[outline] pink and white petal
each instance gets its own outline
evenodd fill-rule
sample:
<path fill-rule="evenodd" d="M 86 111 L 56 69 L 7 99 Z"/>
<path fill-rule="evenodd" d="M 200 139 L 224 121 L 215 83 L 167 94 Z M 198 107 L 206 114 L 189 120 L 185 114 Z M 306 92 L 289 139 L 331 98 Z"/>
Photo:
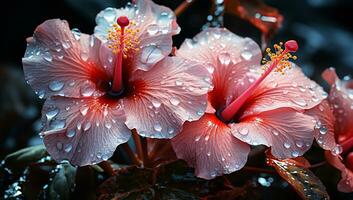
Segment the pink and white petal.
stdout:
<path fill-rule="evenodd" d="M 99 58 L 100 48 L 101 44 L 99 40 L 84 34 L 70 31 L 67 21 L 56 19 L 46 21 L 37 27 L 34 33 L 33 37 L 27 39 L 28 45 L 23 59 L 22 59 L 25 78 L 40 98 L 46 98 L 55 95 L 70 97 L 93 96 L 100 96 L 103 94 L 98 86 L 98 83 L 107 82 L 110 75 L 108 71 L 103 68 Z"/>
<path fill-rule="evenodd" d="M 312 108 L 318 105 L 323 100 L 327 97 L 327 93 L 316 83 L 305 76 L 299 67 L 292 63 L 292 67 L 286 71 L 284 75 L 280 73 L 272 72 L 260 85 L 254 92 L 254 94 L 248 99 L 249 104 L 244 105 L 245 112 L 244 115 L 251 115 L 262 112 L 284 107 L 288 107 L 296 110 L 301 111 Z"/>
<path fill-rule="evenodd" d="M 208 67 L 210 71 L 213 71 L 213 80 L 214 88 L 210 95 L 210 100 L 213 106 L 217 108 L 225 105 L 241 94 L 258 76 L 250 72 L 258 69 L 262 57 L 260 48 L 258 46 L 251 38 L 243 38 L 238 36 L 224 28 L 211 28 L 201 32 L 191 40 L 187 39 L 181 46 L 177 53 L 177 55 L 187 59 L 193 60 L 204 63 L 206 67 Z"/>
<path fill-rule="evenodd" d="M 207 105 L 207 93 L 212 88 L 211 83 L 211 74 L 199 63 L 176 57 L 167 57 L 157 64 L 149 71 L 144 71 L 140 70 L 135 72 L 129 83 L 135 88 L 132 96 L 123 99 L 124 107 L 127 118 L 126 125 L 131 129 L 136 128 L 139 134 L 143 136 L 155 138 L 171 138 L 177 134 L 180 130 L 182 125 L 186 120 L 191 121 L 199 119 L 205 112 Z"/>
<path fill-rule="evenodd" d="M 307 114 L 313 117 L 316 121 L 315 129 L 314 132 L 314 136 L 317 142 L 323 149 L 328 150 L 333 150 L 336 146 L 337 145 L 335 141 L 335 131 L 334 127 L 335 123 L 335 118 L 333 114 L 329 104 L 327 100 L 323 100 L 319 105 L 311 109 L 306 111 L 305 114 Z"/>
<path fill-rule="evenodd" d="M 337 187 L 338 190 L 342 192 L 350 193 L 353 192 L 353 172 L 345 166 L 342 162 L 342 158 L 339 156 L 334 155 L 329 151 L 325 151 L 325 156 L 327 161 L 333 166 L 337 169 L 341 171 L 341 179 L 338 184 Z"/>
<path fill-rule="evenodd" d="M 271 147 L 271 154 L 280 159 L 283 159 L 301 156 L 309 149 L 313 141 L 313 132 L 315 124 L 313 118 L 289 108 L 280 108 L 274 110 L 263 112 L 253 116 L 249 116 L 245 118 L 241 118 L 239 123 L 234 123 L 230 124 L 233 135 L 239 139 L 251 145 L 260 145 L 262 144 Z"/>
<path fill-rule="evenodd" d="M 334 69 L 330 68 L 323 73 L 323 77 L 330 83 L 332 83 L 330 93 L 328 99 L 333 109 L 333 113 L 335 117 L 337 122 L 335 128 L 338 141 L 339 143 L 353 136 L 353 125 L 352 127 L 353 119 L 353 89 L 352 85 L 353 81 L 342 81 L 338 78 Z"/>
<path fill-rule="evenodd" d="M 110 158 L 118 145 L 126 142 L 129 140 L 131 133 L 124 123 L 126 118 L 123 110 L 119 102 L 113 102 L 102 99 L 103 97 L 97 99 L 93 98 L 87 98 L 83 99 L 60 97 L 52 97 L 45 102 L 42 113 L 43 115 L 42 119 L 44 128 L 41 134 L 44 138 L 44 143 L 50 155 L 57 161 L 67 160 L 74 165 L 81 166 L 94 164 Z"/>
<path fill-rule="evenodd" d="M 200 120 L 192 122 L 186 122 L 181 133 L 172 139 L 172 144 L 178 158 L 186 161 L 190 166 L 194 167 L 196 176 L 206 179 L 211 179 L 224 174 L 228 174 L 241 169 L 246 163 L 248 155 L 250 151 L 250 146 L 236 138 L 231 134 L 231 130 L 227 125 L 222 122 L 213 114 L 205 114 Z"/>
<path fill-rule="evenodd" d="M 144 70 L 149 70 L 154 64 L 170 54 L 172 49 L 172 35 L 177 34 L 180 29 L 176 22 L 176 18 L 173 12 L 169 8 L 155 4 L 150 0 L 137 0 L 135 5 L 129 5 L 124 8 L 119 9 L 111 8 L 107 8 L 99 13 L 96 18 L 97 25 L 95 29 L 95 35 L 104 42 L 107 42 L 108 32 L 116 22 L 117 19 L 121 16 L 127 16 L 131 21 L 135 21 L 137 25 L 131 25 L 127 28 L 134 30 L 138 30 L 136 36 L 139 43 L 138 43 L 137 47 L 141 50 L 137 51 L 131 48 L 127 54 L 130 58 L 133 68 Z"/>

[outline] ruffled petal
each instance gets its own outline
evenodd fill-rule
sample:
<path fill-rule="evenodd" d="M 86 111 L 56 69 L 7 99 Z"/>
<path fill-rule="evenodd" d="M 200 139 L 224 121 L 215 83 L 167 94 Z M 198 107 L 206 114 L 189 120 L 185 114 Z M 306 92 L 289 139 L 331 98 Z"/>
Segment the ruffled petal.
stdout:
<path fill-rule="evenodd" d="M 108 83 L 111 73 L 106 69 L 111 69 L 111 64 L 100 61 L 100 54 L 101 44 L 99 40 L 84 34 L 70 31 L 67 21 L 56 19 L 46 21 L 37 27 L 34 33 L 33 37 L 27 39 L 28 44 L 25 55 L 22 61 L 25 77 L 28 82 L 40 98 L 46 98 L 55 95 L 70 97 L 95 96 L 100 96 L 104 93 L 102 91 Z"/>
<path fill-rule="evenodd" d="M 204 65 L 208 67 L 210 71 L 214 71 L 213 78 L 214 90 L 210 92 L 209 97 L 213 107 L 217 109 L 229 103 L 246 90 L 246 89 L 258 76 L 258 74 L 248 72 L 258 69 L 261 59 L 261 51 L 257 44 L 252 39 L 239 37 L 226 29 L 214 28 L 210 28 L 200 33 L 191 40 L 187 39 L 181 46 L 177 53 L 177 55 L 187 59 L 194 60 L 204 63 Z"/>
<path fill-rule="evenodd" d="M 341 158 L 339 156 L 331 155 L 333 154 L 329 151 L 325 151 L 325 156 L 328 162 L 337 169 L 341 171 L 341 179 L 338 184 L 337 187 L 338 191 L 349 193 L 353 192 L 353 172 L 345 166 L 342 162 Z"/>
<path fill-rule="evenodd" d="M 347 81 L 342 81 L 338 78 L 334 69 L 331 68 L 326 70 L 323 74 L 323 76 L 328 83 L 332 84 L 328 100 L 332 106 L 334 115 L 336 119 L 336 124 L 335 129 L 338 141 L 338 142 L 342 142 L 347 139 L 353 137 L 353 125 L 352 127 L 353 121 L 353 80 Z"/>
<path fill-rule="evenodd" d="M 59 97 L 52 97 L 45 102 L 42 113 L 43 115 L 42 119 L 44 126 L 42 133 L 45 145 L 50 155 L 57 161 L 68 160 L 75 165 L 81 166 L 93 164 L 110 158 L 118 145 L 126 142 L 129 140 L 131 133 L 124 123 L 126 118 L 121 105 L 116 101 L 107 100 L 102 97 L 98 99 L 90 98 L 82 99 Z"/>
<path fill-rule="evenodd" d="M 206 179 L 211 179 L 224 174 L 229 174 L 242 168 L 246 163 L 248 155 L 250 151 L 250 147 L 233 136 L 229 127 L 218 119 L 214 114 L 205 114 L 200 120 L 192 122 L 186 122 L 181 133 L 172 139 L 172 144 L 178 158 L 186 161 L 190 166 L 194 167 L 196 176 Z"/>
<path fill-rule="evenodd" d="M 287 70 L 283 76 L 281 73 L 272 72 L 260 85 L 249 99 L 247 104 L 243 106 L 244 111 L 245 109 L 244 116 L 251 115 L 265 111 L 273 110 L 278 108 L 287 107 L 300 111 L 312 108 L 316 106 L 323 100 L 327 97 L 327 93 L 316 83 L 305 76 L 299 67 L 292 63 L 292 68 Z"/>
<path fill-rule="evenodd" d="M 322 103 L 315 107 L 311 109 L 306 111 L 305 113 L 315 118 L 316 122 L 314 133 L 314 136 L 317 142 L 323 149 L 328 150 L 332 150 L 336 147 L 334 127 L 335 123 L 335 118 L 333 114 L 329 104 L 327 100 L 323 100 Z"/>
<path fill-rule="evenodd" d="M 132 63 L 133 71 L 136 69 L 149 70 L 154 64 L 170 54 L 172 49 L 172 35 L 179 33 L 180 29 L 176 22 L 176 18 L 173 12 L 169 8 L 155 4 L 150 0 L 137 0 L 135 5 L 128 4 L 125 8 L 118 9 L 112 8 L 107 8 L 99 13 L 96 18 L 97 25 L 95 28 L 95 35 L 104 42 L 108 42 L 108 31 L 112 29 L 113 25 L 120 16 L 127 16 L 132 21 L 136 22 L 136 25 L 130 25 L 126 28 L 133 30 L 138 31 L 136 35 L 138 43 L 139 52 L 132 48 L 127 54 L 129 56 Z"/>
<path fill-rule="evenodd" d="M 133 95 L 123 99 L 125 112 L 127 117 L 126 125 L 131 129 L 136 128 L 139 134 L 143 136 L 155 138 L 171 138 L 177 134 L 180 130 L 182 125 L 186 120 L 191 121 L 199 119 L 205 112 L 207 104 L 207 93 L 211 88 L 211 75 L 203 66 L 198 63 L 175 57 L 167 57 L 160 62 L 149 71 L 137 71 L 129 82 L 133 88 Z"/>
<path fill-rule="evenodd" d="M 256 145 L 262 144 L 271 147 L 271 154 L 278 158 L 283 159 L 301 156 L 309 149 L 313 141 L 313 132 L 315 124 L 312 117 L 301 113 L 289 108 L 281 108 L 264 112 L 255 115 L 240 119 L 240 123 L 234 123 L 230 124 L 234 136 L 243 141 L 249 144 Z"/>

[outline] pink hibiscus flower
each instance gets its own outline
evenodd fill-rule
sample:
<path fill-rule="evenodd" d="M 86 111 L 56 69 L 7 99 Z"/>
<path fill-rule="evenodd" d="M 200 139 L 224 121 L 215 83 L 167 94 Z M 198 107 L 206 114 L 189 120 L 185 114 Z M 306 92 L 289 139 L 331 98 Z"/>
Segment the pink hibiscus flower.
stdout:
<path fill-rule="evenodd" d="M 209 93 L 209 105 L 205 115 L 200 120 L 192 122 L 186 122 L 181 133 L 172 139 L 172 144 L 178 158 L 186 160 L 190 166 L 195 167 L 195 174 L 201 178 L 210 179 L 225 173 L 230 173 L 240 169 L 245 165 L 250 149 L 250 145 L 265 145 L 271 147 L 271 153 L 276 157 L 282 159 L 300 156 L 309 149 L 313 141 L 314 118 L 304 113 L 305 110 L 313 108 L 321 102 L 327 95 L 320 86 L 306 77 L 296 65 L 289 62 L 288 58 L 293 57 L 288 53 L 297 50 L 297 42 L 288 40 L 285 51 L 281 49 L 279 45 L 274 46 L 277 50 L 275 54 L 269 52 L 272 59 L 262 66 L 265 71 L 261 70 L 260 64 L 261 58 L 261 50 L 253 40 L 240 37 L 225 29 L 209 29 L 199 34 L 192 40 L 186 40 L 176 54 L 185 58 L 202 62 L 209 68 L 214 70 L 213 75 L 214 90 Z M 278 73 L 272 71 L 283 72 Z"/>
<path fill-rule="evenodd" d="M 43 108 L 43 115 L 42 119 L 44 126 L 41 134 L 48 151 L 53 158 L 59 161 L 64 159 L 69 160 L 72 164 L 81 166 L 96 163 L 109 158 L 119 144 L 127 142 L 130 137 L 130 129 L 136 129 L 140 135 L 153 138 L 170 138 L 179 132 L 183 123 L 187 120 L 192 121 L 200 118 L 206 108 L 207 93 L 210 88 L 210 73 L 200 64 L 177 57 L 168 57 L 172 49 L 172 35 L 179 31 L 172 11 L 165 7 L 159 6 L 148 0 L 138 0 L 135 5 L 130 5 L 125 8 L 119 9 L 108 8 L 98 14 L 96 32 L 97 37 L 79 33 L 76 29 L 71 31 L 66 21 L 57 19 L 49 20 L 38 26 L 34 33 L 33 37 L 27 39 L 28 45 L 23 61 L 23 66 L 27 82 L 31 85 L 40 98 L 47 98 Z"/>
<path fill-rule="evenodd" d="M 327 135 L 325 139 L 326 143 L 331 144 L 330 146 L 323 146 L 323 148 L 330 151 L 324 152 L 329 163 L 341 171 L 341 179 L 338 185 L 338 190 L 344 192 L 353 192 L 353 125 L 352 127 L 353 119 L 353 80 L 341 80 L 338 78 L 334 69 L 330 68 L 323 73 L 323 77 L 331 86 L 330 94 L 327 100 L 323 102 L 316 108 L 311 111 L 313 114 L 319 116 L 317 128 L 322 135 Z M 337 145 L 335 145 L 337 141 Z"/>

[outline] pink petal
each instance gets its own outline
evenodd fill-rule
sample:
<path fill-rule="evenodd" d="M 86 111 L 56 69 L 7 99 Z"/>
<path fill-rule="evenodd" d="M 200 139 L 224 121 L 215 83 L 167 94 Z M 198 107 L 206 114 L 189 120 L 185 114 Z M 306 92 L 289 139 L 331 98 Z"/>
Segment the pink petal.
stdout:
<path fill-rule="evenodd" d="M 127 54 L 131 56 L 133 71 L 137 69 L 148 70 L 157 62 L 170 54 L 172 49 L 172 35 L 179 33 L 180 29 L 176 22 L 176 18 L 173 12 L 169 8 L 155 4 L 150 0 L 137 0 L 135 5 L 119 9 L 111 8 L 107 8 L 99 13 L 96 18 L 97 25 L 95 29 L 95 35 L 104 42 L 107 42 L 108 31 L 111 30 L 113 25 L 120 16 L 127 16 L 130 20 L 136 22 L 136 26 L 131 25 L 126 28 L 136 30 L 138 29 L 137 37 L 139 42 L 138 46 L 141 50 L 137 51 L 132 50 Z"/>
<path fill-rule="evenodd" d="M 327 97 L 327 93 L 316 83 L 308 78 L 304 75 L 299 67 L 292 63 L 292 68 L 287 70 L 283 76 L 281 73 L 272 72 L 260 85 L 255 91 L 248 101 L 249 103 L 242 108 L 247 111 L 243 115 L 250 115 L 261 112 L 275 109 L 285 107 L 289 107 L 299 111 L 312 108 L 318 105 L 321 101 Z"/>
<path fill-rule="evenodd" d="M 337 137 L 339 142 L 341 142 L 353 136 L 353 125 L 352 127 L 353 121 L 353 87 L 351 87 L 353 81 L 341 81 L 337 76 L 334 69 L 330 68 L 323 73 L 323 77 L 330 83 L 332 83 L 330 92 L 328 100 L 332 106 L 334 115 L 336 119 L 336 124 L 335 129 Z"/>
<path fill-rule="evenodd" d="M 108 83 L 110 74 L 108 70 L 106 71 L 99 59 L 101 45 L 99 40 L 84 34 L 78 35 L 71 32 L 66 21 L 54 19 L 45 22 L 38 26 L 34 33 L 33 37 L 27 39 L 28 44 L 25 55 L 22 61 L 26 80 L 33 88 L 40 98 L 46 98 L 55 95 L 70 97 L 93 96 L 101 96 L 104 85 Z M 107 64 L 107 68 L 112 67 Z"/>
<path fill-rule="evenodd" d="M 178 158 L 186 161 L 190 166 L 194 167 L 196 176 L 206 179 L 211 179 L 224 174 L 229 174 L 242 168 L 246 163 L 248 155 L 250 151 L 250 146 L 237 139 L 231 134 L 231 130 L 227 125 L 222 122 L 213 114 L 205 114 L 200 120 L 192 122 L 186 122 L 182 132 L 174 138 L 172 140 L 172 144 Z"/>
<path fill-rule="evenodd" d="M 98 99 L 90 98 L 81 99 L 60 97 L 52 97 L 45 102 L 42 112 L 43 116 L 42 120 L 44 124 L 44 128 L 42 134 L 44 137 L 44 142 L 50 155 L 57 161 L 68 160 L 75 165 L 81 166 L 93 164 L 110 158 L 118 145 L 127 142 L 130 137 L 131 133 L 124 123 L 125 121 L 125 115 L 119 102 L 105 99 L 102 97 Z"/>
<path fill-rule="evenodd" d="M 230 124 L 234 136 L 243 141 L 249 144 L 256 145 L 262 144 L 271 147 L 271 154 L 278 158 L 283 159 L 301 156 L 309 149 L 313 141 L 313 131 L 315 123 L 313 122 L 313 118 L 289 108 L 281 108 L 264 112 L 255 115 L 246 117 L 247 118 L 241 118 L 239 123 L 234 123 Z"/>
<path fill-rule="evenodd" d="M 171 138 L 177 134 L 180 130 L 182 125 L 186 120 L 191 121 L 199 119 L 205 113 L 207 102 L 207 93 L 211 87 L 210 79 L 210 74 L 203 66 L 198 63 L 189 61 L 176 57 L 167 57 L 157 64 L 149 71 L 136 71 L 130 81 L 134 88 L 133 96 L 123 99 L 125 112 L 127 117 L 126 125 L 131 129 L 136 128 L 139 134 L 143 136 L 155 138 Z"/>
<path fill-rule="evenodd" d="M 192 40 L 188 39 L 185 41 L 177 52 L 177 55 L 191 60 L 195 60 L 199 62 L 203 62 L 208 67 L 210 71 L 214 71 L 213 76 L 213 80 L 214 88 L 213 90 L 209 95 L 212 106 L 218 109 L 230 102 L 244 91 L 257 76 L 254 77 L 249 71 L 257 69 L 261 60 L 261 50 L 255 42 L 249 38 L 242 38 L 225 29 L 210 28 L 200 33 Z"/>
<path fill-rule="evenodd" d="M 338 190 L 342 192 L 350 193 L 353 192 L 353 172 L 349 169 L 342 163 L 342 159 L 338 156 L 332 155 L 333 154 L 329 151 L 325 151 L 325 156 L 328 162 L 337 169 L 341 171 L 341 179 L 338 184 L 337 187 Z"/>
<path fill-rule="evenodd" d="M 326 150 L 332 150 L 336 147 L 334 127 L 335 123 L 335 118 L 333 114 L 329 104 L 327 100 L 324 100 L 317 106 L 311 109 L 306 111 L 305 113 L 315 118 L 316 122 L 314 134 L 314 138 L 315 137 L 317 142 L 320 146 Z"/>

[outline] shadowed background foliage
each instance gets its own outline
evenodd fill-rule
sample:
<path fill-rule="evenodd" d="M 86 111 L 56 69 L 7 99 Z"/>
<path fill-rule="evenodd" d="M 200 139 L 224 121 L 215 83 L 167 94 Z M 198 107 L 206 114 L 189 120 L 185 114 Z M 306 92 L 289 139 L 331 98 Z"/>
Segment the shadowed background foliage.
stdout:
<path fill-rule="evenodd" d="M 95 25 L 94 17 L 100 10 L 109 6 L 120 7 L 128 1 L 108 0 L 66 0 L 58 1 L 34 0 L 29 1 L 11 0 L 2 5 L 0 15 L 2 19 L 0 57 L 0 154 L 1 158 L 8 153 L 27 146 L 41 143 L 41 139 L 37 135 L 40 129 L 40 111 L 42 103 L 24 81 L 21 62 L 26 46 L 25 38 L 31 36 L 36 26 L 48 19 L 55 18 L 66 19 L 72 28 L 76 27 L 86 33 L 92 33 Z M 301 66 L 306 74 L 322 85 L 327 87 L 321 78 L 321 72 L 328 67 L 335 67 L 340 76 L 353 75 L 353 26 L 353 1 L 347 0 L 300 0 L 296 1 L 266 0 L 266 4 L 278 9 L 284 17 L 283 26 L 269 43 L 277 43 L 284 40 L 293 39 L 298 40 L 300 46 L 297 63 Z M 193 37 L 207 21 L 207 16 L 211 8 L 210 0 L 197 0 L 189 9 L 178 18 L 178 22 L 182 29 L 181 33 L 174 37 L 175 46 L 179 46 L 185 38 Z M 225 14 L 224 26 L 239 35 L 250 37 L 261 44 L 261 32 L 249 23 L 233 15 Z M 353 197 L 338 193 L 335 188 L 334 182 L 330 182 L 330 173 L 323 179 L 330 194 L 334 195 L 332 199 L 343 199 Z M 156 0 L 156 2 L 174 9 L 180 4 L 183 0 Z"/>

